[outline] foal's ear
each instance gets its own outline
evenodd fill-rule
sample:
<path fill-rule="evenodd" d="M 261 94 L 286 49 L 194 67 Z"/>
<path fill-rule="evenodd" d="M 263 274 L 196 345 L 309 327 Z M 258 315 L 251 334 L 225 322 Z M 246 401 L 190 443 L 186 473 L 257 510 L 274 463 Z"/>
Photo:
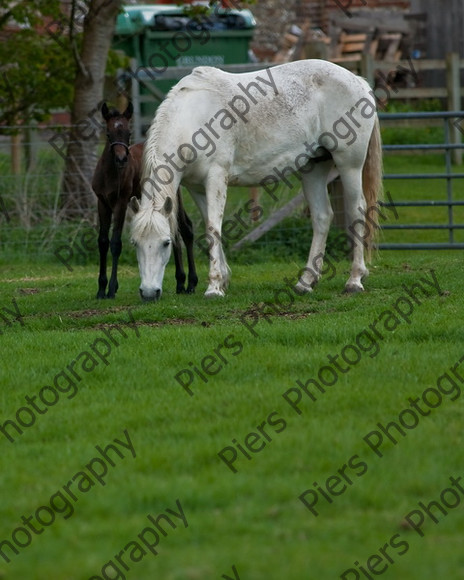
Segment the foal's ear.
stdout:
<path fill-rule="evenodd" d="M 133 105 L 131 101 L 129 101 L 128 105 L 125 111 L 124 110 L 123 116 L 130 120 L 133 114 Z"/>
<path fill-rule="evenodd" d="M 106 102 L 103 102 L 101 109 L 101 112 L 103 117 L 107 122 L 109 115 L 109 110 L 107 106 Z"/>
<path fill-rule="evenodd" d="M 139 210 L 140 206 L 139 201 L 135 196 L 132 196 L 130 200 L 129 205 L 134 214 L 136 214 Z"/>
<path fill-rule="evenodd" d="M 169 197 L 166 197 L 162 210 L 162 213 L 167 217 L 169 216 L 172 211 L 173 207 L 173 205 L 172 198 L 168 196 Z"/>

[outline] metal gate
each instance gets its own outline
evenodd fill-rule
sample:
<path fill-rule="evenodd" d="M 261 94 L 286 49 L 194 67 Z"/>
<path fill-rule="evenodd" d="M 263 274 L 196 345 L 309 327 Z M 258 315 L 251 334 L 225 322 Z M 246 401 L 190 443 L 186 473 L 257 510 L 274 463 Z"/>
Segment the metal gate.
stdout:
<path fill-rule="evenodd" d="M 447 207 L 447 223 L 435 224 L 388 224 L 382 225 L 382 230 L 448 230 L 448 241 L 443 243 L 379 243 L 379 249 L 464 249 L 464 243 L 455 241 L 455 231 L 464 229 L 464 223 L 456 223 L 454 208 L 464 205 L 464 201 L 457 200 L 453 187 L 454 180 L 464 178 L 464 173 L 452 172 L 453 153 L 459 157 L 464 146 L 461 142 L 459 132 L 464 133 L 464 112 L 447 112 L 379 114 L 380 121 L 397 120 L 409 120 L 416 119 L 425 121 L 439 119 L 443 119 L 444 135 L 444 142 L 439 144 L 391 145 L 383 145 L 384 151 L 444 151 L 445 161 L 445 173 L 437 173 L 384 174 L 384 180 L 424 179 L 431 180 L 446 180 L 446 199 L 439 200 L 409 201 L 394 201 L 394 203 L 381 203 L 385 207 Z"/>

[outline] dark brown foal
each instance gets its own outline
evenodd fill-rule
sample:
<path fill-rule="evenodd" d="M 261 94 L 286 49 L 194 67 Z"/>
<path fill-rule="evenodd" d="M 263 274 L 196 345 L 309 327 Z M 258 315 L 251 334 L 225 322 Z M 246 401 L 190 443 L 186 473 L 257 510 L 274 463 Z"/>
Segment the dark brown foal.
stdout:
<path fill-rule="evenodd" d="M 110 110 L 104 102 L 101 111 L 106 122 L 108 139 L 93 176 L 92 187 L 98 199 L 99 229 L 98 241 L 100 257 L 100 265 L 97 298 L 114 298 L 118 289 L 117 270 L 122 247 L 121 239 L 128 203 L 132 196 L 141 198 L 141 188 L 140 184 L 143 149 L 143 144 L 130 145 L 130 133 L 129 122 L 134 111 L 131 102 L 122 114 L 114 108 Z M 193 293 L 198 282 L 193 255 L 193 225 L 183 206 L 180 191 L 178 189 L 178 215 L 179 231 L 187 250 L 189 272 L 187 288 L 184 288 L 186 277 L 183 267 L 181 241 L 174 244 L 174 252 L 177 284 L 176 289 L 177 293 Z M 109 284 L 107 277 L 107 254 L 110 247 L 112 256 L 112 269 Z M 111 242 L 108 235 L 113 218 L 113 226 Z"/>

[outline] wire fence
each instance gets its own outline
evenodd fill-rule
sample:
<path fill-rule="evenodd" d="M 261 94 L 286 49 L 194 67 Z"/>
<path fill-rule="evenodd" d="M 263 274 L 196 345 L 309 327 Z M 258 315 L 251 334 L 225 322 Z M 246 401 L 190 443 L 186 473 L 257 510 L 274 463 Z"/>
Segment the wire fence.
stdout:
<path fill-rule="evenodd" d="M 43 259 L 74 263 L 97 262 L 97 203 L 89 182 L 84 190 L 73 195 L 90 195 L 92 200 L 89 208 L 71 219 L 64 219 L 62 209 L 64 200 L 63 187 L 63 174 L 65 166 L 64 143 L 74 131 L 69 125 L 56 125 L 44 128 L 34 127 L 2 128 L 3 133 L 0 137 L 0 259 L 4 262 L 21 259 Z M 439 148 L 431 144 L 384 146 L 385 154 L 413 153 L 419 160 L 421 154 L 442 148 L 442 172 L 437 176 L 416 173 L 408 168 L 404 173 L 386 174 L 386 186 L 392 185 L 392 195 L 396 208 L 401 214 L 401 219 L 383 226 L 382 249 L 423 249 L 427 247 L 464 247 L 464 180 L 460 168 L 451 166 L 450 156 L 454 146 L 448 142 L 445 122 L 445 138 Z M 301 205 L 291 216 L 254 244 L 258 250 L 269 250 L 270 245 L 286 252 L 306 254 L 311 238 L 308 216 Z M 258 202 L 262 209 L 262 220 L 297 195 L 301 183 L 296 179 L 294 189 L 283 186 L 273 195 L 275 202 L 262 190 Z M 249 194 L 231 189 L 226 209 L 225 220 L 239 214 L 249 198 Z M 189 195 L 184 195 L 184 204 L 193 221 L 197 239 L 205 231 L 200 214 Z M 344 213 L 340 190 L 333 200 L 337 225 L 342 230 L 344 223 Z M 247 213 L 243 236 L 257 225 Z M 415 119 L 402 117 L 402 121 L 425 123 L 430 120 L 422 114 Z M 462 119 L 463 114 L 453 113 L 441 116 L 447 120 Z M 22 138 L 20 143 L 8 133 L 20 129 Z M 380 116 L 384 127 L 394 117 L 384 114 Z M 442 187 L 435 185 L 441 176 Z M 128 242 L 127 227 L 123 241 Z M 104 143 L 102 137 L 100 151 Z"/>
<path fill-rule="evenodd" d="M 65 160 L 53 145 L 53 139 L 70 131 L 71 127 L 63 125 L 52 125 L 45 128 L 35 127 L 2 127 L 0 138 L 0 256 L 5 260 L 22 258 L 49 258 L 55 255 L 57 248 L 64 245 L 74 245 L 76 240 L 86 231 L 92 230 L 95 235 L 95 252 L 96 248 L 95 226 L 97 222 L 96 205 L 96 197 L 93 207 L 83 211 L 72 220 L 66 220 L 62 210 L 64 200 L 63 193 L 63 179 Z M 85 191 L 76 191 L 75 195 L 93 196 L 89 182 Z"/>
<path fill-rule="evenodd" d="M 63 192 L 63 174 L 65 167 L 65 143 L 69 144 L 69 135 L 73 135 L 72 126 L 56 125 L 43 129 L 39 128 L 11 127 L 9 131 L 21 129 L 22 139 L 20 144 L 14 143 L 12 137 L 4 134 L 0 138 L 0 178 L 2 183 L 0 198 L 0 258 L 4 261 L 23 259 L 52 259 L 64 262 L 69 260 L 73 263 L 97 262 L 97 204 L 89 183 L 85 190 L 74 192 L 74 195 L 93 195 L 91 207 L 76 218 L 65 220 L 62 209 L 65 200 Z M 301 247 L 301 234 L 308 238 L 308 244 L 304 243 L 305 255 L 310 239 L 309 216 L 300 208 L 296 216 L 282 224 L 272 232 L 272 245 L 280 247 L 285 247 L 298 251 Z M 230 190 L 224 219 L 236 219 L 241 224 L 247 223 L 242 229 L 244 234 L 257 225 L 251 211 L 243 212 L 243 207 L 251 200 L 248 192 Z M 295 187 L 290 189 L 283 186 L 271 197 L 262 192 L 257 203 L 262 207 L 262 219 L 298 193 L 300 185 L 295 179 Z M 204 233 L 204 225 L 200 213 L 189 195 L 184 195 L 184 204 L 193 222 L 197 239 Z M 343 219 L 343 209 L 335 206 L 336 217 L 339 222 Z M 265 245 L 269 246 L 269 239 L 260 241 L 255 245 L 258 249 Z M 128 228 L 124 228 L 123 243 L 128 244 Z M 12 160 L 19 155 L 15 147 L 20 149 L 20 160 Z M 226 237 L 224 241 L 226 247 L 231 245 Z M 103 147 L 104 141 L 102 136 L 99 153 Z"/>

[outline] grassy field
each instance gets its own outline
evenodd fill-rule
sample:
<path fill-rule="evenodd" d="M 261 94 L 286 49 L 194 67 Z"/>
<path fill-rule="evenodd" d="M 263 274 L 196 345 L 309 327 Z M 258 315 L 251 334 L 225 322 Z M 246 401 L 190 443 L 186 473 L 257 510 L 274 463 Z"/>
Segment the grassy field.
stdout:
<path fill-rule="evenodd" d="M 206 286 L 206 258 L 198 257 L 200 282 L 197 295 L 176 296 L 172 264 L 168 267 L 162 301 L 143 305 L 138 296 L 138 272 L 130 251 L 121 271 L 118 298 L 111 302 L 95 300 L 97 266 L 74 265 L 72 272 L 58 263 L 3 263 L 0 267 L 1 417 L 0 548 L 11 562 L 0 555 L 0 578 L 16 580 L 75 580 L 95 578 L 198 580 L 221 578 L 315 580 L 383 577 L 407 580 L 461 579 L 464 575 L 462 544 L 464 484 L 462 417 L 463 349 L 462 252 L 381 253 L 374 261 L 362 295 L 342 294 L 350 263 L 341 260 L 311 295 L 296 296 L 283 279 L 293 279 L 304 264 L 296 259 L 232 262 L 232 283 L 225 300 L 207 301 L 201 296 Z M 425 511 L 433 499 L 441 505 Z"/>

